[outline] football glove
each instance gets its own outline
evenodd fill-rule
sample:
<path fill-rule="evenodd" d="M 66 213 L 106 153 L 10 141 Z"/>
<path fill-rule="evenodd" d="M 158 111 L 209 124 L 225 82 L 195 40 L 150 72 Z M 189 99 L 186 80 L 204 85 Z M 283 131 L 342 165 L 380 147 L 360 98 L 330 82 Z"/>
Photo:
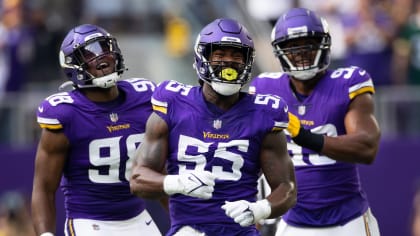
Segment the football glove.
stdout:
<path fill-rule="evenodd" d="M 196 170 L 195 171 L 179 174 L 181 175 L 167 175 L 164 179 L 163 187 L 165 192 L 169 195 L 172 195 L 177 193 L 189 196 L 194 197 L 205 199 L 211 199 L 214 190 L 215 180 L 216 178 L 210 171 Z"/>
<path fill-rule="evenodd" d="M 299 118 L 290 112 L 288 112 L 289 122 L 287 129 L 287 130 L 290 134 L 292 138 L 296 137 L 299 134 L 301 126 Z"/>
<path fill-rule="evenodd" d="M 295 143 L 301 146 L 308 148 L 317 152 L 321 152 L 324 145 L 324 136 L 325 135 L 312 133 L 310 130 L 304 129 L 301 125 L 299 118 L 290 112 L 288 112 L 289 122 L 287 129 L 288 133 L 289 132 L 292 139 Z"/>
<path fill-rule="evenodd" d="M 252 225 L 263 219 L 266 219 L 271 213 L 271 207 L 269 201 L 266 199 L 262 200 L 252 203 L 245 200 L 233 201 L 234 202 L 225 201 L 225 204 L 221 208 L 225 210 L 225 214 L 233 219 L 237 223 L 244 227 Z"/>
<path fill-rule="evenodd" d="M 39 235 L 41 236 L 54 236 L 54 234 L 50 232 L 45 232 L 41 234 Z"/>
<path fill-rule="evenodd" d="M 205 233 L 203 233 L 195 229 L 190 226 L 187 225 L 180 228 L 173 236 L 206 236 Z"/>

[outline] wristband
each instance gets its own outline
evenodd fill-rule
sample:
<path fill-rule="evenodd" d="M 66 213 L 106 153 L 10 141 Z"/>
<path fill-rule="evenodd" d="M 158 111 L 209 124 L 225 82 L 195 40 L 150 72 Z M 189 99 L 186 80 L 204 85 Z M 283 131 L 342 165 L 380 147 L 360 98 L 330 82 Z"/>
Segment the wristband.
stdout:
<path fill-rule="evenodd" d="M 269 217 L 271 213 L 271 206 L 270 202 L 266 199 L 262 199 L 264 200 L 260 200 L 255 203 L 256 208 L 253 208 L 254 219 L 254 223 L 258 223 L 261 220 L 265 219 Z"/>
<path fill-rule="evenodd" d="M 175 194 L 176 193 L 180 193 L 180 191 L 179 176 L 177 175 L 166 175 L 163 182 L 163 189 L 166 194 L 171 195 Z"/>
<path fill-rule="evenodd" d="M 39 235 L 41 236 L 54 236 L 54 234 L 50 232 L 45 232 L 41 234 Z"/>
<path fill-rule="evenodd" d="M 319 153 L 322 149 L 324 144 L 324 135 L 319 134 L 315 134 L 301 127 L 299 131 L 298 135 L 291 139 L 295 142 L 295 143 L 299 145 L 310 149 Z"/>

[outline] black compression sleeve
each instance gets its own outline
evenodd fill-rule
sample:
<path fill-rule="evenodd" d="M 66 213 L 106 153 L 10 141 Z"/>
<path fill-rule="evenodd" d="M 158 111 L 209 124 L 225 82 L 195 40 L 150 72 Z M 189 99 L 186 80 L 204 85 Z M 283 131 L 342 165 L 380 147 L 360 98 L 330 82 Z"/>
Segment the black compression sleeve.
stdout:
<path fill-rule="evenodd" d="M 322 149 L 324 144 L 324 135 L 319 134 L 315 134 L 301 127 L 297 136 L 291 139 L 295 142 L 295 143 L 303 147 L 309 148 L 310 149 L 319 153 Z"/>

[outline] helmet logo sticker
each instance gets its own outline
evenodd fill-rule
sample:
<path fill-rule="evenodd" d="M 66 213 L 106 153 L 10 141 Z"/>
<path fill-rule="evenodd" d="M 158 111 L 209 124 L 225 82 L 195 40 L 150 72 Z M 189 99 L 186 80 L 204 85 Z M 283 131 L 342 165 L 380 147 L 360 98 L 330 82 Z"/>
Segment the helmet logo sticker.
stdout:
<path fill-rule="evenodd" d="M 98 33 L 91 34 L 86 36 L 84 40 L 87 41 L 93 38 L 95 38 L 103 36 L 103 34 L 98 32 Z"/>
<path fill-rule="evenodd" d="M 241 43 L 241 40 L 238 38 L 237 37 L 223 36 L 220 41 L 223 42 L 234 42 Z"/>
<path fill-rule="evenodd" d="M 291 37 L 299 37 L 299 34 L 302 33 L 307 33 L 308 31 L 308 30 L 307 26 L 301 26 L 299 27 L 287 28 L 287 34 Z"/>

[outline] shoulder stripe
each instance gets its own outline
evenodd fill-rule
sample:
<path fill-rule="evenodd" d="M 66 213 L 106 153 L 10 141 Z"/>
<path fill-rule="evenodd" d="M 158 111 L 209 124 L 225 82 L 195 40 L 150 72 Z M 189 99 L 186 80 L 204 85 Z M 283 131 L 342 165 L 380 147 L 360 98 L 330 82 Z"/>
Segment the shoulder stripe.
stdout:
<path fill-rule="evenodd" d="M 59 120 L 58 119 L 54 119 L 48 118 L 37 117 L 37 121 L 39 124 L 41 128 L 54 129 L 52 130 L 62 129 L 63 127 Z"/>
<path fill-rule="evenodd" d="M 167 102 L 163 102 L 155 99 L 152 97 L 151 101 L 153 110 L 156 111 L 158 111 L 164 114 L 167 114 L 167 110 L 168 104 Z"/>
<path fill-rule="evenodd" d="M 354 92 L 349 94 L 349 98 L 352 99 L 357 96 L 364 93 L 370 93 L 374 94 L 375 92 L 373 87 L 366 87 L 362 88 L 358 90 L 354 91 Z"/>
<path fill-rule="evenodd" d="M 287 128 L 288 124 L 287 122 L 279 122 L 275 121 L 274 128 L 278 128 L 282 129 Z"/>
<path fill-rule="evenodd" d="M 41 128 L 45 128 L 53 130 L 58 130 L 63 128 L 64 127 L 60 124 L 53 125 L 49 124 L 43 124 L 41 123 L 39 124 Z"/>
<path fill-rule="evenodd" d="M 354 85 L 349 88 L 349 93 L 352 93 L 361 88 L 366 87 L 373 87 L 373 83 L 371 79 L 368 80 Z"/>
<path fill-rule="evenodd" d="M 40 117 L 38 115 L 37 120 L 38 123 L 53 125 L 59 125 L 59 124 L 61 125 L 59 120 L 57 119 L 46 118 Z"/>
<path fill-rule="evenodd" d="M 349 91 L 349 98 L 352 99 L 358 95 L 364 93 L 370 92 L 371 93 L 375 93 L 375 92 L 372 80 L 370 78 L 369 80 L 361 83 L 359 83 L 350 87 L 348 91 Z"/>
<path fill-rule="evenodd" d="M 168 103 L 166 102 L 164 102 L 157 100 L 156 99 L 152 97 L 151 99 L 151 103 L 154 105 L 161 107 L 166 107 L 166 108 L 168 107 Z"/>
<path fill-rule="evenodd" d="M 158 111 L 164 114 L 167 114 L 167 107 L 165 107 L 153 105 L 153 107 L 152 105 L 154 111 Z"/>

